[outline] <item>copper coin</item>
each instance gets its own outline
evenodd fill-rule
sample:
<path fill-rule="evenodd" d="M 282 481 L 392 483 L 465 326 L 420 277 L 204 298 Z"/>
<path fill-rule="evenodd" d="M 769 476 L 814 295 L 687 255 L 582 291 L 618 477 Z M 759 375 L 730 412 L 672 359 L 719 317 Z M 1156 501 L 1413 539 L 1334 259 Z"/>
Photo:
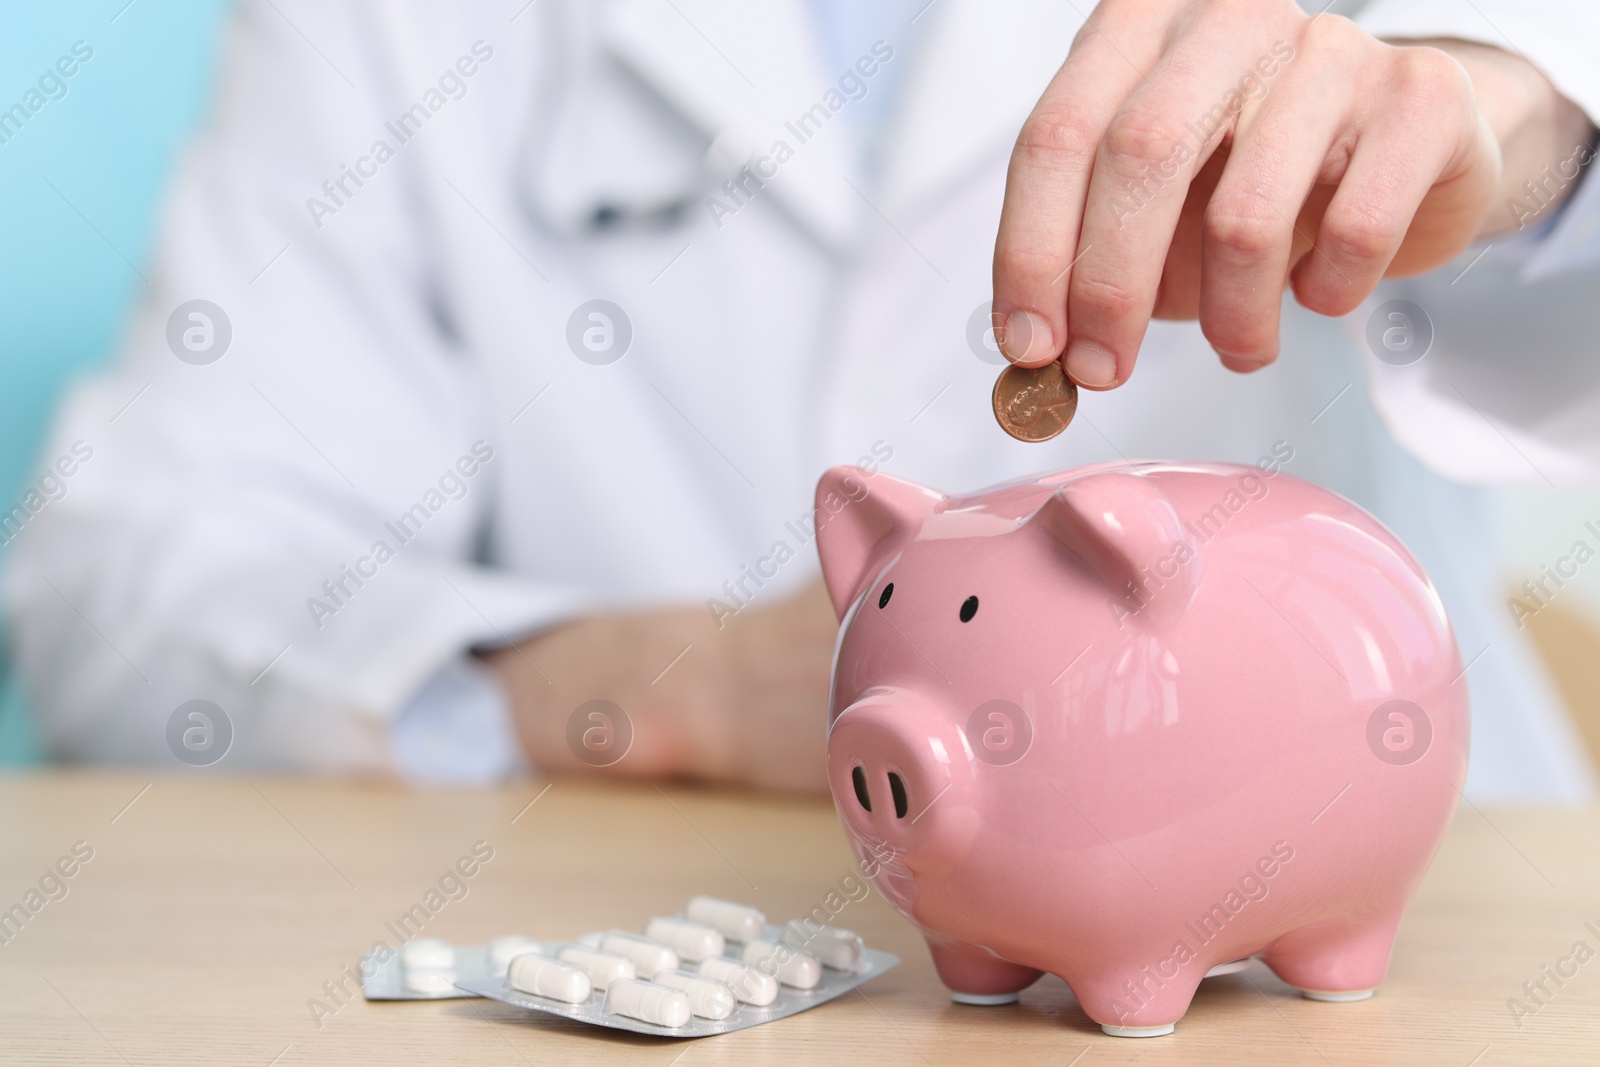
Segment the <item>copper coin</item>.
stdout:
<path fill-rule="evenodd" d="M 1077 404 L 1077 386 L 1065 376 L 1058 360 L 1032 369 L 1013 365 L 1008 367 L 1000 374 L 993 391 L 993 407 L 997 423 L 1012 437 L 1022 441 L 1039 442 L 1052 438 L 1064 430 L 1074 417 Z"/>

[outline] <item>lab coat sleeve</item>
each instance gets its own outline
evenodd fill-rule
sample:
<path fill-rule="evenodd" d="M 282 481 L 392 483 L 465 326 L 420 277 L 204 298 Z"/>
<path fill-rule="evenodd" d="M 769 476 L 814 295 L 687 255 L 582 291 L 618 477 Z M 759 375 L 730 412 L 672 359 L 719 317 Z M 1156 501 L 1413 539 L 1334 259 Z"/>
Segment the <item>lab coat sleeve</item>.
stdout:
<path fill-rule="evenodd" d="M 482 786 L 502 781 L 529 769 L 513 730 L 507 696 L 490 671 L 473 657 L 462 655 L 441 666 L 402 707 L 392 721 L 390 733 L 396 769 L 405 780 L 421 785 Z"/>
<path fill-rule="evenodd" d="M 176 765 L 169 721 L 180 703 L 205 698 L 221 708 L 233 735 L 223 766 L 391 773 L 396 768 L 391 719 L 419 691 L 472 702 L 472 680 L 442 689 L 436 675 L 474 645 L 508 643 L 583 609 L 576 591 L 490 569 L 481 532 L 495 504 L 498 436 L 469 339 L 459 337 L 431 255 L 433 219 L 412 168 L 417 154 L 393 125 L 414 104 L 441 103 L 427 123 L 466 121 L 493 101 L 467 77 L 405 85 L 383 58 L 400 21 L 456 20 L 427 43 L 442 75 L 494 34 L 457 9 L 277 1 L 246 4 L 236 19 L 210 124 L 183 162 L 172 185 L 145 294 L 113 369 L 72 391 L 41 460 L 79 455 L 64 492 L 29 515 L 7 559 L 6 590 L 14 644 L 53 752 L 66 758 Z M 190 300 L 209 301 L 210 345 L 204 320 L 188 317 Z M 497 743 L 511 745 L 502 710 Z"/>
<path fill-rule="evenodd" d="M 1600 475 L 1600 361 L 1594 360 L 1592 339 L 1600 327 L 1600 304 L 1592 298 L 1600 279 L 1600 194 L 1589 171 L 1593 153 L 1588 145 L 1576 145 L 1548 163 L 1556 181 L 1580 183 L 1562 209 L 1547 209 L 1532 195 L 1502 207 L 1526 224 L 1520 233 L 1470 248 L 1456 261 L 1423 277 L 1387 283 L 1347 323 L 1369 363 L 1373 402 L 1398 440 L 1435 470 L 1455 480 L 1480 483 L 1590 484 Z M 1600 40 L 1600 6 L 1577 2 L 1526 3 L 1519 0 L 1378 0 L 1361 8 L 1356 20 L 1375 35 L 1393 40 L 1448 36 L 1517 51 L 1540 68 L 1566 97 L 1584 109 L 1593 123 L 1600 118 L 1600 67 L 1592 59 Z M 1390 338 L 1421 337 L 1415 363 L 1385 351 L 1385 329 L 1400 327 Z"/>

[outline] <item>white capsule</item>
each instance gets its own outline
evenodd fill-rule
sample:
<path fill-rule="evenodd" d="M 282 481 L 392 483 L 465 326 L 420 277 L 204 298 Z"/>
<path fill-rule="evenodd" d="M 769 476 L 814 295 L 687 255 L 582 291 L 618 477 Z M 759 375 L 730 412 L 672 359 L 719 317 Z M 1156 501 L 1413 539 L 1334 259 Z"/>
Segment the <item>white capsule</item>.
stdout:
<path fill-rule="evenodd" d="M 757 941 L 748 942 L 741 956 L 745 963 L 755 966 L 765 974 L 774 975 L 780 983 L 797 989 L 808 990 L 814 988 L 821 980 L 821 965 L 817 958 L 804 950 L 767 941 Z"/>
<path fill-rule="evenodd" d="M 630 959 L 641 977 L 648 978 L 661 971 L 678 968 L 680 962 L 678 956 L 671 948 L 656 941 L 626 931 L 614 930 L 600 935 L 597 947 L 605 951 L 625 956 Z"/>
<path fill-rule="evenodd" d="M 454 981 L 456 976 L 455 970 L 448 968 L 412 968 L 408 967 L 403 969 L 403 985 L 407 992 L 427 994 L 455 993 Z"/>
<path fill-rule="evenodd" d="M 559 948 L 555 956 L 560 960 L 583 968 L 588 974 L 595 988 L 605 991 L 613 981 L 637 978 L 637 973 L 632 961 L 624 956 L 575 945 Z"/>
<path fill-rule="evenodd" d="M 409 969 L 436 969 L 453 967 L 455 962 L 455 953 L 450 943 L 443 940 L 427 938 L 429 939 L 416 939 L 406 944 L 402 949 L 400 955 L 402 967 Z"/>
<path fill-rule="evenodd" d="M 593 989 L 592 980 L 585 970 L 536 953 L 522 953 L 511 959 L 507 977 L 510 985 L 519 991 L 574 1004 L 587 1001 Z"/>
<path fill-rule="evenodd" d="M 724 935 L 711 927 L 681 919 L 665 917 L 657 917 L 650 919 L 645 928 L 645 937 L 671 947 L 682 960 L 696 961 L 723 954 L 725 947 Z"/>
<path fill-rule="evenodd" d="M 735 960 L 724 957 L 716 957 L 702 961 L 696 968 L 698 975 L 721 982 L 728 986 L 738 1000 L 756 1007 L 763 1007 L 772 1004 L 779 992 L 779 985 L 776 978 Z"/>
<path fill-rule="evenodd" d="M 732 1013 L 737 1004 L 733 991 L 723 982 L 700 976 L 684 970 L 660 972 L 653 980 L 658 984 L 681 990 L 689 996 L 693 1015 L 712 1020 L 722 1020 Z"/>
<path fill-rule="evenodd" d="M 685 915 L 689 920 L 709 926 L 717 930 L 730 940 L 746 942 L 758 939 L 762 936 L 766 920 L 765 914 L 755 908 L 708 896 L 697 896 L 690 900 L 685 909 Z"/>
<path fill-rule="evenodd" d="M 615 981 L 607 990 L 604 1007 L 606 1011 L 624 1015 L 660 1026 L 672 1028 L 680 1027 L 689 1022 L 692 1013 L 689 996 L 683 991 L 635 979 Z"/>
<path fill-rule="evenodd" d="M 521 935 L 507 935 L 492 940 L 488 946 L 488 956 L 490 972 L 495 976 L 506 976 L 511 959 L 521 954 L 540 951 L 540 945 L 532 939 Z"/>
<path fill-rule="evenodd" d="M 824 966 L 837 970 L 850 971 L 856 968 L 864 952 L 864 944 L 860 936 L 852 931 L 835 927 L 818 925 L 807 919 L 796 919 L 785 925 L 783 935 L 784 943 L 797 948 L 802 948 L 817 956 Z"/>

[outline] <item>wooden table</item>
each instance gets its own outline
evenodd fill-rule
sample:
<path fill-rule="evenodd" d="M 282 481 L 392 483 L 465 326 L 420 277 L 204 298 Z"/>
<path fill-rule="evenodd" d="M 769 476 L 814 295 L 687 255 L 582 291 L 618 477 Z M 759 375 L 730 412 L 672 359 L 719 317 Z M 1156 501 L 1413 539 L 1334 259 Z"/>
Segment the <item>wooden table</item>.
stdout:
<path fill-rule="evenodd" d="M 399 787 L 205 774 L 165 777 L 55 772 L 0 779 L 0 909 L 19 901 L 65 856 L 74 874 L 0 950 L 0 1061 L 69 1064 L 551 1063 L 726 1064 L 840 1062 L 863 1064 L 1160 1063 L 1474 1064 L 1600 1062 L 1600 957 L 1585 963 L 1534 1012 L 1515 1019 L 1507 1003 L 1538 979 L 1580 940 L 1600 952 L 1600 812 L 1463 810 L 1406 919 L 1388 982 L 1372 1001 L 1347 1006 L 1302 1001 L 1257 963 L 1245 974 L 1208 980 L 1173 1037 L 1143 1041 L 1103 1037 L 1057 979 L 1046 978 L 1012 1007 L 974 1008 L 951 1005 L 917 936 L 874 893 L 838 919 L 904 962 L 854 995 L 778 1023 L 690 1043 L 591 1028 L 481 1000 L 394 1003 L 338 1002 L 324 990 L 408 909 L 481 840 L 494 854 L 428 922 L 424 934 L 472 944 L 509 931 L 554 938 L 612 925 L 633 925 L 702 891 L 753 902 L 775 918 L 807 911 L 854 869 L 830 804 L 741 794 L 557 781 L 486 793 L 405 791 Z M 71 850 L 80 840 L 93 858 L 74 867 Z M 328 1004 L 318 1026 L 308 1000 Z"/>

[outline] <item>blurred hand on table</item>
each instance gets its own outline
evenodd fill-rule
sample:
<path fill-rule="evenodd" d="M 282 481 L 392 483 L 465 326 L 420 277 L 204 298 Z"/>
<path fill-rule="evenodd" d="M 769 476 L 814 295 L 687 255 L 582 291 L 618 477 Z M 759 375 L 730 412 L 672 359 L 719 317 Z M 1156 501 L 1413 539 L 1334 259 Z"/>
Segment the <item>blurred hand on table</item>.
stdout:
<path fill-rule="evenodd" d="M 626 756 L 598 773 L 643 778 L 685 778 L 800 791 L 825 791 L 826 701 L 837 622 L 822 583 L 816 581 L 790 599 L 762 607 L 751 606 L 717 626 L 703 606 L 585 617 L 483 656 L 509 694 L 518 731 L 530 761 L 541 770 L 560 773 L 592 771 L 569 745 L 568 719 L 581 704 L 596 698 L 613 701 L 629 717 L 634 737 Z"/>

